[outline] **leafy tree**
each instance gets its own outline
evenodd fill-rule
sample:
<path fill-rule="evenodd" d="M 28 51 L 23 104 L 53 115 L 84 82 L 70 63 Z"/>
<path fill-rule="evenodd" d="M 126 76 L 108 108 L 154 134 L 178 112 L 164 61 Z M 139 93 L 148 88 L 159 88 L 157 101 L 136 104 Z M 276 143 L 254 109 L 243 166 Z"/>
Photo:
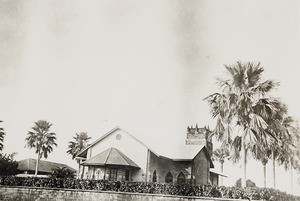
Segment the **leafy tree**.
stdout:
<path fill-rule="evenodd" d="M 51 175 L 49 176 L 53 178 L 57 178 L 64 179 L 69 178 L 73 179 L 75 177 L 76 171 L 74 171 L 68 168 L 64 167 L 60 167 L 53 169 L 53 171 Z"/>
<path fill-rule="evenodd" d="M 34 148 L 37 155 L 37 161 L 35 171 L 35 176 L 37 176 L 38 170 L 39 162 L 41 158 L 47 158 L 49 154 L 53 151 L 53 146 L 57 146 L 56 141 L 56 134 L 49 131 L 52 125 L 52 124 L 47 121 L 43 120 L 38 120 L 40 121 L 34 122 L 34 126 L 32 127 L 32 131 L 29 131 L 27 136 L 25 140 L 26 142 L 25 148 L 26 147 L 30 148 Z"/>
<path fill-rule="evenodd" d="M 230 144 L 235 159 L 238 160 L 241 158 L 242 162 L 243 175 L 242 176 L 242 187 L 245 187 L 246 183 L 246 172 L 247 154 L 255 144 L 261 144 L 262 146 L 268 144 L 271 138 L 277 138 L 271 133 L 266 131 L 268 125 L 259 111 L 263 111 L 266 115 L 270 115 L 275 109 L 272 104 L 272 101 L 267 96 L 270 91 L 279 84 L 271 80 L 262 81 L 261 77 L 264 70 L 260 65 L 260 63 L 256 64 L 248 62 L 244 64 L 240 62 L 238 62 L 231 66 L 224 66 L 228 72 L 228 77 L 225 79 L 218 79 L 218 84 L 220 87 L 221 91 L 210 95 L 203 100 L 207 101 L 210 107 L 212 117 L 217 119 L 216 125 L 214 132 L 218 139 L 226 143 Z M 233 128 L 237 128 L 235 133 Z"/>
<path fill-rule="evenodd" d="M 221 173 L 223 173 L 223 166 L 226 159 L 228 159 L 229 155 L 230 155 L 229 150 L 227 145 L 223 144 L 222 144 L 220 148 L 214 150 L 213 153 L 213 160 L 218 160 L 216 161 L 220 162 L 221 166 Z M 221 187 L 223 184 L 223 177 L 221 177 Z"/>
<path fill-rule="evenodd" d="M 4 129 L 0 127 L 0 151 L 2 151 L 4 147 L 3 143 L 5 134 Z M 1 120 L 0 123 L 2 122 Z"/>
<path fill-rule="evenodd" d="M 67 153 L 71 155 L 73 160 L 77 155 L 79 153 L 84 149 L 87 147 L 89 139 L 91 139 L 86 132 L 81 132 L 78 134 L 77 132 L 75 137 L 73 137 L 74 141 L 69 141 L 69 143 Z M 80 169 L 80 162 L 81 161 L 77 160 L 79 167 Z M 78 179 L 79 177 L 79 168 L 78 170 Z"/>
<path fill-rule="evenodd" d="M 256 187 L 256 184 L 252 181 L 249 179 L 246 181 L 246 187 Z M 241 187 L 241 178 L 240 178 L 236 181 L 235 186 L 236 187 Z"/>
<path fill-rule="evenodd" d="M 4 154 L 0 153 L 0 175 L 3 176 L 15 175 L 19 173 L 18 167 L 18 163 L 14 158 L 15 153 L 11 154 Z"/>

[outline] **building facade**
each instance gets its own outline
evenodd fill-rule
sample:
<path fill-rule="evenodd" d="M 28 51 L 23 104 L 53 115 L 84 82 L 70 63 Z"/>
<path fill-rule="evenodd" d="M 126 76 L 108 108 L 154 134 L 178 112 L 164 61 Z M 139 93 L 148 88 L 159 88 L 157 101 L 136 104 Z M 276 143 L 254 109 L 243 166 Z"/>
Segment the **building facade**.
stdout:
<path fill-rule="evenodd" d="M 132 135 L 122 129 L 117 127 L 102 136 L 91 144 L 77 155 L 76 159 L 80 160 L 79 173 L 79 177 L 83 179 L 102 179 L 116 181 L 132 181 L 155 182 L 164 183 L 185 184 L 187 183 L 195 185 L 208 184 L 217 179 L 214 174 L 210 174 L 210 168 L 214 167 L 213 163 L 211 159 L 212 145 L 209 133 L 207 133 L 208 129 L 202 128 L 201 129 L 197 127 L 193 128 L 188 127 L 187 132 L 187 140 L 184 149 L 180 149 L 180 153 L 188 152 L 187 156 L 175 158 L 166 157 L 157 153 Z"/>

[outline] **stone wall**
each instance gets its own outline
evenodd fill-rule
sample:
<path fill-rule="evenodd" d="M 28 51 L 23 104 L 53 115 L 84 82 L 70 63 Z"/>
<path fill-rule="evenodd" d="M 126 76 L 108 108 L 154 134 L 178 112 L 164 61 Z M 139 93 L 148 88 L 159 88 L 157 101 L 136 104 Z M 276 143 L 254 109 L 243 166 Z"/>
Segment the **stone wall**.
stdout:
<path fill-rule="evenodd" d="M 203 184 L 207 184 L 209 180 L 210 176 L 209 170 L 210 164 L 210 163 L 207 159 L 203 150 L 197 154 L 193 161 L 192 170 L 192 174 L 195 178 L 195 185 L 198 186 Z"/>
<path fill-rule="evenodd" d="M 3 201 L 53 201 L 53 200 L 58 201 L 111 201 L 109 200 L 120 201 L 128 200 L 137 201 L 163 201 L 205 201 L 203 200 L 212 201 L 234 201 L 231 199 L 219 198 L 215 199 L 211 198 L 193 197 L 181 196 L 163 195 L 149 194 L 135 193 L 113 192 L 104 192 L 84 190 L 64 189 L 49 189 L 29 187 L 12 187 L 0 186 L 0 200 Z"/>
<path fill-rule="evenodd" d="M 155 153 L 150 152 L 150 162 L 149 167 L 150 177 L 151 177 L 150 181 L 152 181 L 152 179 L 154 171 L 156 171 L 157 178 L 157 182 L 160 183 L 164 183 L 165 181 L 165 177 L 169 171 L 172 174 L 173 178 L 173 183 L 176 184 L 178 175 L 182 172 L 184 174 L 186 181 L 190 180 L 191 178 L 191 172 L 192 162 L 190 161 L 174 161 L 171 159 L 164 157 L 159 157 L 154 154 Z"/>

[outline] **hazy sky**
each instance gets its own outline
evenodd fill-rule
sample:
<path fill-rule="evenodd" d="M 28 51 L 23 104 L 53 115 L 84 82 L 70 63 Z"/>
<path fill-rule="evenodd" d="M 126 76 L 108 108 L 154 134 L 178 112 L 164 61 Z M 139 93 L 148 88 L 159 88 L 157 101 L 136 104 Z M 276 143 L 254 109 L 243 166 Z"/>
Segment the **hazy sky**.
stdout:
<path fill-rule="evenodd" d="M 0 109 L 2 124 L 6 132 L 4 153 L 18 152 L 17 160 L 35 156 L 34 151 L 24 148 L 26 134 L 36 120 L 45 119 L 53 123 L 52 131 L 57 134 L 58 146 L 49 156 L 49 160 L 68 164 L 76 168 L 76 164 L 66 152 L 68 143 L 77 132 L 86 131 L 95 140 L 115 126 L 120 126 L 144 142 L 159 153 L 167 151 L 168 145 L 183 144 L 186 137 L 186 126 L 193 124 L 214 126 L 214 122 L 208 114 L 209 107 L 202 99 L 217 89 L 215 77 L 223 77 L 225 70 L 222 64 L 232 64 L 238 60 L 260 62 L 265 68 L 264 76 L 282 82 L 275 94 L 288 104 L 291 115 L 300 121 L 299 95 L 296 90 L 299 85 L 300 48 L 299 33 L 299 4 L 297 0 L 284 1 L 256 0 L 252 1 L 236 0 L 229 1 L 219 0 L 194 0 L 190 1 L 178 0 L 159 1 L 131 0 L 75 1 L 68 0 L 62 1 L 57 0 L 47 1 L 32 0 L 28 1 L 0 0 Z M 249 164 L 249 177 L 262 187 L 262 164 Z M 279 168 L 277 186 L 284 190 L 289 190 L 291 176 Z M 238 177 L 238 166 L 229 166 L 226 171 L 229 177 L 224 183 L 232 185 Z M 300 189 L 295 183 L 294 192 Z M 269 174 L 268 186 L 272 181 Z M 271 173 L 270 166 L 267 173 Z"/>

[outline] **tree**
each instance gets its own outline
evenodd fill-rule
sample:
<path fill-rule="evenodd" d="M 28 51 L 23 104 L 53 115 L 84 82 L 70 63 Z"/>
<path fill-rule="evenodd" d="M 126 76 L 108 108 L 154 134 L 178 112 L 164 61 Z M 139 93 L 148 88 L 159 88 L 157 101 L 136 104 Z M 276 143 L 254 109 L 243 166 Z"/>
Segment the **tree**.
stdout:
<path fill-rule="evenodd" d="M 50 176 L 50 177 L 55 178 L 64 179 L 69 178 L 73 179 L 75 176 L 75 174 L 76 172 L 72 170 L 65 167 L 58 167 L 54 169 L 53 170 L 53 171 L 51 175 Z"/>
<path fill-rule="evenodd" d="M 32 131 L 29 131 L 27 136 L 25 140 L 26 142 L 25 148 L 26 147 L 30 148 L 34 148 L 37 155 L 37 161 L 35 171 L 35 176 L 37 176 L 38 170 L 39 162 L 41 158 L 47 158 L 49 154 L 53 151 L 53 146 L 57 146 L 56 141 L 56 134 L 49 131 L 52 125 L 52 124 L 47 121 L 43 120 L 38 120 L 40 121 L 34 122 L 34 126 L 32 127 Z"/>
<path fill-rule="evenodd" d="M 0 151 L 2 151 L 4 147 L 3 143 L 5 134 L 4 129 L 0 127 Z M 1 120 L 0 123 L 2 122 Z"/>
<path fill-rule="evenodd" d="M 258 143 L 262 145 L 267 144 L 270 138 L 276 138 L 270 133 L 265 131 L 268 125 L 261 114 L 255 112 L 260 108 L 264 108 L 264 113 L 270 114 L 275 110 L 267 94 L 279 84 L 271 80 L 262 81 L 261 77 L 264 70 L 260 65 L 260 63 L 256 64 L 248 62 L 244 64 L 240 62 L 238 62 L 231 66 L 224 66 L 228 72 L 228 77 L 225 79 L 218 79 L 218 84 L 221 88 L 221 92 L 214 93 L 205 98 L 210 107 L 212 117 L 217 119 L 216 125 L 214 132 L 218 139 L 230 144 L 237 160 L 241 157 L 243 173 L 242 178 L 242 187 L 246 187 L 246 174 L 247 152 L 251 151 L 251 147 Z"/>
<path fill-rule="evenodd" d="M 267 144 L 262 144 L 258 143 L 252 146 L 252 154 L 255 159 L 261 161 L 263 166 L 264 180 L 264 187 L 266 187 L 266 165 L 271 157 L 272 159 L 273 163 L 273 167 L 274 189 L 276 185 L 275 165 L 275 161 L 278 154 L 281 150 L 281 148 L 279 145 L 283 139 L 288 134 L 286 129 L 286 125 L 283 124 L 284 120 L 287 115 L 288 111 L 287 106 L 278 99 L 269 99 L 267 104 L 271 105 L 265 108 L 266 104 L 259 104 L 253 109 L 257 114 L 261 115 L 268 125 L 265 132 L 269 133 L 273 136 L 276 136 L 275 141 L 273 137 L 269 139 Z M 274 110 L 270 112 L 264 112 L 271 106 Z M 265 101 L 263 98 L 261 101 Z"/>
<path fill-rule="evenodd" d="M 88 144 L 89 139 L 91 139 L 86 132 L 80 132 L 78 135 L 77 132 L 75 137 L 73 137 L 74 141 L 69 141 L 69 143 L 67 153 L 71 155 L 73 160 L 81 151 L 87 147 L 87 142 Z M 80 162 L 81 161 L 77 160 L 79 167 L 80 169 Z M 79 177 L 79 170 L 78 172 L 78 179 Z"/>
<path fill-rule="evenodd" d="M 246 181 L 246 187 L 256 187 L 256 184 L 252 181 L 249 179 Z M 236 187 L 241 187 L 241 178 L 240 178 L 236 181 L 235 186 Z"/>
<path fill-rule="evenodd" d="M 224 144 L 222 144 L 220 148 L 214 150 L 213 153 L 213 160 L 218 160 L 216 161 L 220 162 L 221 166 L 221 172 L 223 175 L 223 166 L 226 158 L 227 160 L 230 154 L 228 148 L 228 146 Z M 223 177 L 221 177 L 221 187 L 223 184 Z"/>
<path fill-rule="evenodd" d="M 19 173 L 18 167 L 18 163 L 14 158 L 15 153 L 9 154 L 4 154 L 0 153 L 0 175 L 3 176 L 15 175 Z"/>

